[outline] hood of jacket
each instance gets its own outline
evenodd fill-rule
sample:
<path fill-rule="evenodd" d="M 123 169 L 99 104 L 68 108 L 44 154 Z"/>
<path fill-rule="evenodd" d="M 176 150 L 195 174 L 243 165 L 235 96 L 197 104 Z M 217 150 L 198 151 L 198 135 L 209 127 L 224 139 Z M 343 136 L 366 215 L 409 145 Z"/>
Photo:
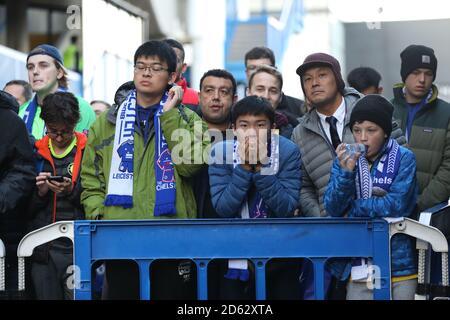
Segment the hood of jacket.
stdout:
<path fill-rule="evenodd" d="M 3 109 L 8 109 L 12 110 L 17 113 L 18 113 L 19 107 L 19 105 L 15 98 L 10 94 L 2 90 L 0 90 L 0 108 Z"/>

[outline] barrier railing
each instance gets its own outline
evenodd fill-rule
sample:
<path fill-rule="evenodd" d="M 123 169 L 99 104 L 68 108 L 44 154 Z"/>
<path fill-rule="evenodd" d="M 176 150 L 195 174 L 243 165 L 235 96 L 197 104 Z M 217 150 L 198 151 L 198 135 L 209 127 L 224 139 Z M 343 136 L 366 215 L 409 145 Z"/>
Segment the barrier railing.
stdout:
<path fill-rule="evenodd" d="M 434 297 L 444 297 L 449 298 L 450 294 L 448 260 L 448 252 L 441 252 L 441 261 L 435 258 L 439 258 L 430 250 L 430 243 L 418 240 L 417 247 L 419 253 L 418 266 L 418 286 L 416 300 L 426 300 Z M 435 227 L 442 231 L 447 240 L 447 246 L 450 238 L 450 201 L 442 203 L 421 213 L 419 219 L 420 223 L 424 225 Z M 438 265 L 440 268 L 440 275 L 437 269 Z"/>
<path fill-rule="evenodd" d="M 4 291 L 5 289 L 5 254 L 6 256 L 5 248 L 4 244 L 0 238 L 0 291 Z"/>
<path fill-rule="evenodd" d="M 408 219 L 399 219 L 388 221 L 381 219 L 295 218 L 291 219 L 277 219 L 243 220 L 239 219 L 183 220 L 102 221 L 87 221 L 59 222 L 35 231 L 23 238 L 18 248 L 19 266 L 19 290 L 25 290 L 23 263 L 24 257 L 31 256 L 34 247 L 62 236 L 74 240 L 75 290 L 75 299 L 92 299 L 92 266 L 95 261 L 104 260 L 134 260 L 139 266 L 141 299 L 150 299 L 150 270 L 152 262 L 159 259 L 192 259 L 197 267 L 197 289 L 198 299 L 203 300 L 208 299 L 207 280 L 207 264 L 214 259 L 250 259 L 255 266 L 256 298 L 260 300 L 266 298 L 265 277 L 265 266 L 271 258 L 297 258 L 302 257 L 310 259 L 314 267 L 314 286 L 316 299 L 324 299 L 324 267 L 328 259 L 338 257 L 372 257 L 374 265 L 378 267 L 378 285 L 374 289 L 374 299 L 390 299 L 390 238 L 397 233 L 416 235 L 420 239 L 430 242 L 434 250 L 440 252 L 449 252 L 445 238 L 439 230 Z"/>

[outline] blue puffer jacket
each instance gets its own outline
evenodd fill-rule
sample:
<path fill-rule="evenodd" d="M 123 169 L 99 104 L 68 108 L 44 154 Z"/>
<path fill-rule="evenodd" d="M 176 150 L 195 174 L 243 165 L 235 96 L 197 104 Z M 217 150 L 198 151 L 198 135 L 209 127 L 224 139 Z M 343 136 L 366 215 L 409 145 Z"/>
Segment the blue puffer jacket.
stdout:
<path fill-rule="evenodd" d="M 229 140 L 218 143 L 212 148 L 209 169 L 211 198 L 213 206 L 219 215 L 223 217 L 240 217 L 241 207 L 246 200 L 247 194 L 252 186 L 255 187 L 270 210 L 269 217 L 287 217 L 292 216 L 299 202 L 300 189 L 301 185 L 301 168 L 300 152 L 297 146 L 293 142 L 281 136 L 279 138 L 279 171 L 274 175 L 263 175 L 260 173 L 253 173 L 244 169 L 239 165 L 234 168 L 232 163 L 233 145 L 233 141 Z"/>
<path fill-rule="evenodd" d="M 416 181 L 416 163 L 414 154 L 408 149 L 400 147 L 401 158 L 399 171 L 393 182 L 387 195 L 380 197 L 372 197 L 368 199 L 355 199 L 356 189 L 355 185 L 356 169 L 352 172 L 342 169 L 337 158 L 334 160 L 330 179 L 324 197 L 324 203 L 327 214 L 336 217 L 340 217 L 347 213 L 349 217 L 367 217 L 372 218 L 395 217 L 409 217 L 413 212 L 417 203 L 418 187 Z M 411 275 L 417 272 L 417 267 L 415 259 L 414 244 L 411 237 L 402 234 L 398 234 L 392 238 L 391 245 L 391 270 L 393 276 L 402 276 Z M 348 262 L 343 264 L 340 259 L 341 263 L 331 263 L 329 267 L 331 272 L 337 277 L 343 280 L 348 277 L 352 266 Z M 371 175 L 373 177 L 378 164 L 379 157 L 372 166 Z"/>

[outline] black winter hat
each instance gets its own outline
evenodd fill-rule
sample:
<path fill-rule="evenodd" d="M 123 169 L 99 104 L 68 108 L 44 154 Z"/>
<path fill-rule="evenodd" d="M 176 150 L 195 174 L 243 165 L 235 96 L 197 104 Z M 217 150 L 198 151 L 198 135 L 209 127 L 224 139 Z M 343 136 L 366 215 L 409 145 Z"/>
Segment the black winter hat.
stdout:
<path fill-rule="evenodd" d="M 302 65 L 297 68 L 296 73 L 302 78 L 304 74 L 308 69 L 319 66 L 326 66 L 332 69 L 335 76 L 338 90 L 342 93 L 345 86 L 345 83 L 342 77 L 341 72 L 341 68 L 338 60 L 332 56 L 325 53 L 315 53 L 306 57 Z M 301 81 L 302 89 L 304 93 L 303 81 Z"/>
<path fill-rule="evenodd" d="M 401 59 L 401 72 L 402 81 L 404 82 L 408 75 L 416 69 L 423 68 L 432 70 L 433 74 L 433 82 L 436 78 L 437 64 L 437 59 L 432 48 L 427 47 L 422 45 L 410 45 L 402 51 L 400 55 Z"/>
<path fill-rule="evenodd" d="M 370 94 L 363 97 L 356 102 L 354 107 L 351 113 L 350 120 L 350 127 L 353 131 L 353 126 L 355 122 L 360 123 L 367 120 L 375 123 L 381 127 L 386 135 L 389 137 L 391 133 L 392 129 L 392 119 L 394 107 L 389 101 L 380 95 L 374 94 Z"/>

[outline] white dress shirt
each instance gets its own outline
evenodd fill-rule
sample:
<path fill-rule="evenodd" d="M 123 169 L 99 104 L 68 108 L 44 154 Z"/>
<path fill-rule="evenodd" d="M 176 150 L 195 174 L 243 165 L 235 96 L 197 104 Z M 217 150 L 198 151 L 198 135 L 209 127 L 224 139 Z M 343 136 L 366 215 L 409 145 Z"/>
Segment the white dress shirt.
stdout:
<path fill-rule="evenodd" d="M 346 113 L 345 100 L 343 97 L 341 103 L 338 108 L 333 115 L 337 120 L 336 126 L 340 140 L 342 141 L 343 132 Z M 331 142 L 330 127 L 329 123 L 326 120 L 327 116 L 317 111 L 317 108 L 316 111 L 320 119 L 321 124 L 325 134 L 330 142 Z"/>

